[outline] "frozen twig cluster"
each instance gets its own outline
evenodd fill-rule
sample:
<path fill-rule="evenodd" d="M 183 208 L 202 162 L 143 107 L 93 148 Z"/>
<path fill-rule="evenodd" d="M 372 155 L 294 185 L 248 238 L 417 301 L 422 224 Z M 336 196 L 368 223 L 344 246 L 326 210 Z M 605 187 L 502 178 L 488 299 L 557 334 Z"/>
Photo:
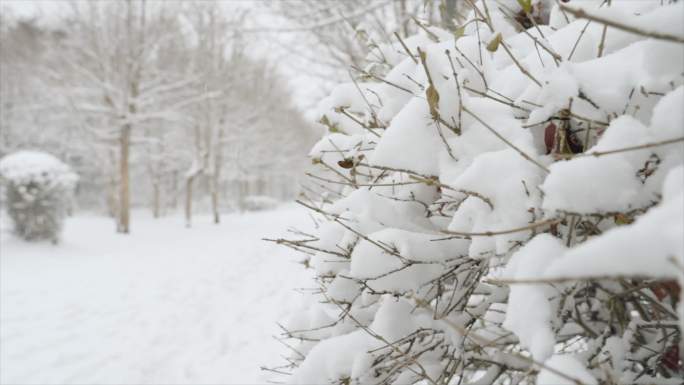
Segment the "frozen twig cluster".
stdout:
<path fill-rule="evenodd" d="M 30 241 L 47 239 L 57 243 L 62 228 L 63 222 L 71 203 L 71 196 L 79 177 L 65 164 L 50 154 L 33 151 L 21 151 L 6 156 L 0 160 L 0 179 L 5 190 L 4 202 L 9 216 L 12 220 L 15 233 L 22 238 Z"/>
<path fill-rule="evenodd" d="M 358 70 L 352 82 L 340 85 L 320 104 L 321 122 L 329 131 L 310 152 L 316 168 L 301 200 L 317 220 L 317 232 L 274 241 L 304 252 L 306 265 L 316 270 L 315 304 L 299 310 L 283 323 L 282 342 L 290 348 L 286 366 L 273 369 L 291 383 L 391 384 L 680 384 L 683 379 L 681 328 L 684 240 L 684 95 L 683 2 L 585 1 L 581 2 L 468 0 L 469 15 L 450 31 L 422 24 L 418 34 L 376 47 L 370 58 L 384 58 Z"/>

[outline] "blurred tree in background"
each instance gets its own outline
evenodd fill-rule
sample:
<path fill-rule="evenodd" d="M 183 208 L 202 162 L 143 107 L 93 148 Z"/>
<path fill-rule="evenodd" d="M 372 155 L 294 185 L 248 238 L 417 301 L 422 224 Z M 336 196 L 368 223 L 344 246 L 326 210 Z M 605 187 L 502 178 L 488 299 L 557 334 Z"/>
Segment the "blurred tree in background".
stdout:
<path fill-rule="evenodd" d="M 288 199 L 296 193 L 297 177 L 305 162 L 304 149 L 312 143 L 312 130 L 292 101 L 285 83 L 273 64 L 250 53 L 249 46 L 240 33 L 249 11 L 228 12 L 217 2 L 153 2 L 131 0 L 123 2 L 69 3 L 65 15 L 49 23 L 2 14 L 0 33 L 0 126 L 0 156 L 21 149 L 42 149 L 64 159 L 83 177 L 78 190 L 78 203 L 85 208 L 105 208 L 116 219 L 118 232 L 130 232 L 130 206 L 149 206 L 156 217 L 176 207 L 184 194 L 187 221 L 189 225 L 195 202 L 201 210 L 210 209 L 217 223 L 222 209 L 240 208 L 247 195 L 269 195 L 277 199 Z"/>

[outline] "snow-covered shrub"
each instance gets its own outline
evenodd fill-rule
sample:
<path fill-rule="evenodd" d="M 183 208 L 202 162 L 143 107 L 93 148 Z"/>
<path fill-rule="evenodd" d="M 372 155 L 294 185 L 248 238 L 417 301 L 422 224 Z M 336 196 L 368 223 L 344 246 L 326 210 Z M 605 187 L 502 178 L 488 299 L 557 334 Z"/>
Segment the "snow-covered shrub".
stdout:
<path fill-rule="evenodd" d="M 53 156 L 46 153 L 34 151 L 20 151 L 6 156 L 0 160 L 0 176 L 5 186 L 5 201 L 6 209 L 13 222 L 15 233 L 22 238 L 29 240 L 49 239 L 56 243 L 59 236 L 67 210 L 71 202 L 71 196 L 78 178 L 68 166 Z"/>
<path fill-rule="evenodd" d="M 296 312 L 284 324 L 284 339 L 293 349 L 287 365 L 275 370 L 291 372 L 291 383 L 392 384 L 680 384 L 684 375 L 680 351 L 684 256 L 684 1 L 509 1 L 479 0 L 471 8 L 466 22 L 453 33 L 430 27 L 396 44 L 377 47 L 372 57 L 385 59 L 351 83 L 338 86 L 320 105 L 322 122 L 329 130 L 309 154 L 321 170 L 311 176 L 324 194 L 301 200 L 321 219 L 316 233 L 304 238 L 278 241 L 308 254 L 305 263 L 317 273 L 313 305 Z"/>

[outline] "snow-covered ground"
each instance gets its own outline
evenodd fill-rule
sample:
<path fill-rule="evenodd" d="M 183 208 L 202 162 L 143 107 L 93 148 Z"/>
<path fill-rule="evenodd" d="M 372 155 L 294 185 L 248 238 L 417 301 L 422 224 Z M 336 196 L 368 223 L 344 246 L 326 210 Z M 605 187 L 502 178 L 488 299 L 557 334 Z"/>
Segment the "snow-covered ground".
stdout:
<path fill-rule="evenodd" d="M 210 224 L 209 218 L 197 217 L 193 229 L 184 228 L 180 216 L 154 220 L 145 212 L 134 213 L 131 235 L 115 235 L 111 218 L 81 215 L 68 219 L 62 242 L 57 247 L 48 243 L 28 244 L 10 235 L 6 225 L 2 228 L 0 267 L 0 382 L 4 384 L 195 384 L 264 383 L 269 375 L 259 370 L 260 365 L 277 362 L 283 347 L 270 337 L 278 332 L 275 322 L 302 299 L 291 289 L 308 285 L 307 272 L 296 262 L 296 254 L 288 249 L 261 241 L 261 237 L 280 235 L 290 226 L 309 227 L 311 222 L 300 209 L 290 206 L 272 211 L 224 216 L 221 226 Z"/>

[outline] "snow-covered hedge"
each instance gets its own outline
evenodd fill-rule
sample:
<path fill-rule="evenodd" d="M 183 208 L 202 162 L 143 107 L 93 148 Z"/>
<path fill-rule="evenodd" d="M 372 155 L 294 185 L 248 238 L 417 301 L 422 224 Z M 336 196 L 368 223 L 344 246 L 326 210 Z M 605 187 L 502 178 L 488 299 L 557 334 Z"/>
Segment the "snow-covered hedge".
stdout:
<path fill-rule="evenodd" d="M 384 59 L 369 65 L 355 82 L 338 86 L 321 104 L 321 121 L 330 131 L 310 152 L 320 171 L 311 176 L 323 193 L 301 201 L 321 218 L 317 232 L 306 238 L 279 241 L 309 254 L 306 263 L 317 272 L 313 304 L 294 313 L 284 324 L 284 341 L 293 349 L 287 366 L 275 370 L 291 372 L 290 383 L 393 384 L 681 384 L 684 370 L 677 345 L 681 340 L 681 291 L 684 268 L 684 30 L 682 1 L 480 1 L 471 9 L 466 22 L 453 33 L 424 25 L 420 34 L 376 49 L 370 57 Z"/>
<path fill-rule="evenodd" d="M 5 201 L 6 209 L 13 222 L 15 231 L 17 235 L 27 240 L 49 239 L 56 243 L 59 236 L 67 210 L 71 201 L 71 195 L 78 179 L 77 175 L 65 164 L 50 154 L 34 151 L 20 151 L 6 156 L 0 160 L 0 178 L 5 186 Z"/>

